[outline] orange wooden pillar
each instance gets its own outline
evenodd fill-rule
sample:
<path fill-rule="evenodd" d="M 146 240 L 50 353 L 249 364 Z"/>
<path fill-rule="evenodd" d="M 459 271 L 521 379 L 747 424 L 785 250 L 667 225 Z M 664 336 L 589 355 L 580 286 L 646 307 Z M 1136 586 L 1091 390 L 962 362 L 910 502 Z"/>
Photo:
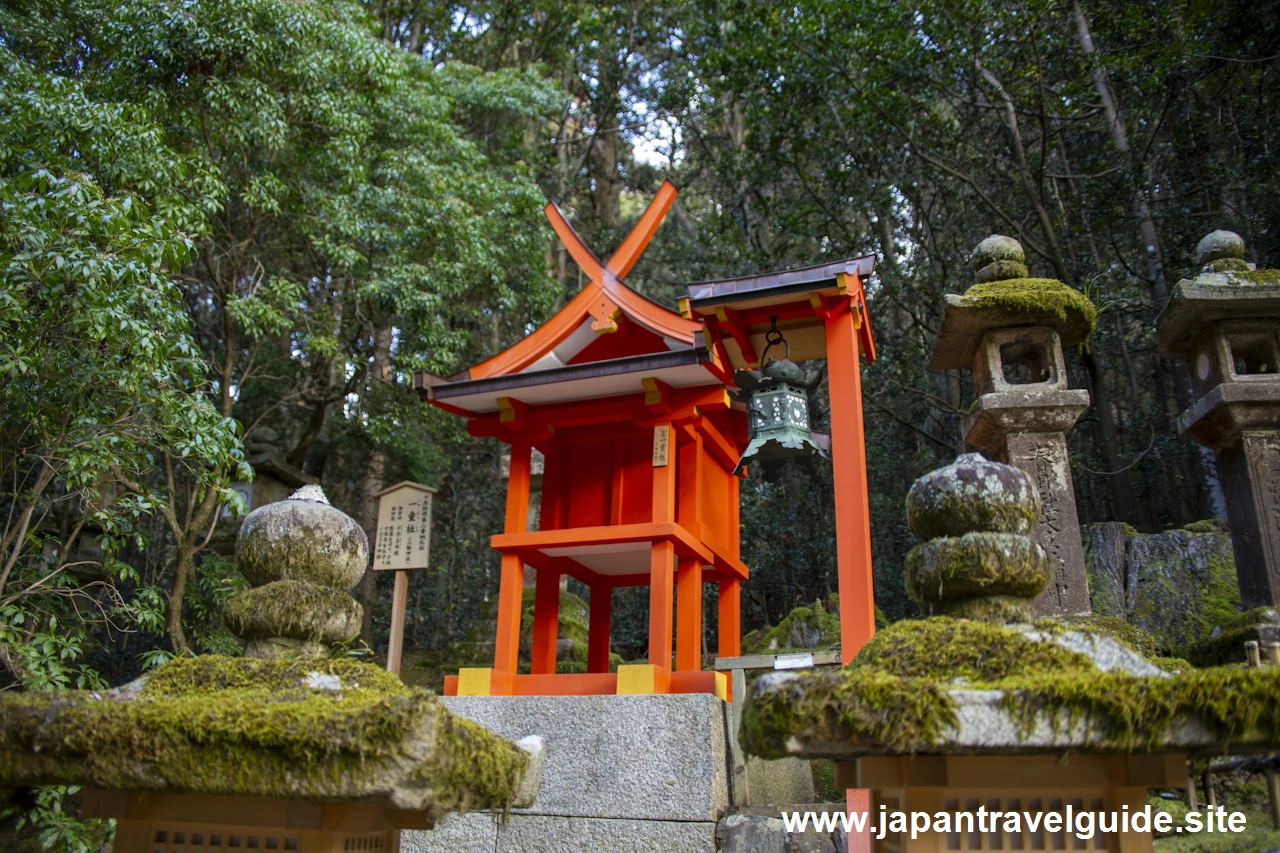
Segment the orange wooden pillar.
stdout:
<path fill-rule="evenodd" d="M 858 307 L 851 298 L 844 298 L 827 312 L 824 319 L 829 376 L 833 467 L 836 517 L 838 585 L 840 595 L 842 659 L 846 665 L 874 634 L 874 594 L 870 540 L 870 526 L 863 418 L 858 333 L 862 320 Z"/>
<path fill-rule="evenodd" d="M 650 599 L 649 664 L 669 672 L 672 665 L 672 651 L 675 547 L 672 541 L 664 539 L 651 544 L 650 567 Z M 653 463 L 652 519 L 655 523 L 675 521 L 676 487 L 676 457 L 672 426 L 668 423 L 659 423 L 655 428 Z"/>
<path fill-rule="evenodd" d="M 523 558 L 517 553 L 504 553 L 502 558 L 495 647 L 494 677 L 490 685 L 490 695 L 510 695 L 510 676 L 517 672 L 523 588 Z M 504 532 L 517 533 L 526 531 L 530 480 L 531 445 L 527 443 L 512 444 L 506 503 Z"/>
<path fill-rule="evenodd" d="M 592 586 L 590 590 L 588 635 L 588 649 L 587 670 L 591 673 L 608 673 L 610 666 L 611 619 L 611 609 L 612 587 L 604 583 L 599 583 Z"/>
<path fill-rule="evenodd" d="M 679 560 L 676 580 L 677 588 L 676 669 L 682 671 L 699 671 L 701 666 L 702 614 L 702 566 L 698 558 L 683 558 Z"/>
<path fill-rule="evenodd" d="M 558 609 L 560 593 L 560 574 L 546 567 L 536 569 L 533 631 L 530 670 L 531 674 L 554 674 L 556 670 L 556 647 L 558 636 Z"/>

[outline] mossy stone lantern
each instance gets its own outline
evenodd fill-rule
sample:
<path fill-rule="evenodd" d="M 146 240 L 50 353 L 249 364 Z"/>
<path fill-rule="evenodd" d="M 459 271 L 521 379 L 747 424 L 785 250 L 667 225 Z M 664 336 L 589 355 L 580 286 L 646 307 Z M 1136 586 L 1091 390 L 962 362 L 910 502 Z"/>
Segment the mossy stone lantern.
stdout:
<path fill-rule="evenodd" d="M 977 396 L 967 427 L 965 441 L 994 459 L 1028 471 L 1038 488 L 1042 507 L 1036 537 L 1053 558 L 1054 579 L 1036 601 L 1036 610 L 1043 615 L 1067 615 L 1091 612 L 1065 434 L 1090 404 L 1088 391 L 1069 389 L 1063 350 L 1082 344 L 1094 327 L 1096 311 L 1090 300 L 1058 280 L 1028 277 L 1022 246 L 1012 238 L 996 235 L 981 241 L 972 255 L 977 283 L 962 295 L 946 294 L 942 327 L 927 366 L 934 370 L 971 368 Z"/>
<path fill-rule="evenodd" d="M 1246 609 L 1280 605 L 1280 270 L 1259 270 L 1245 260 L 1245 243 L 1236 233 L 1214 230 L 1197 245 L 1199 273 L 1177 283 L 1157 322 L 1157 339 L 1163 355 L 1189 364 L 1195 400 L 1179 421 L 1182 435 L 1215 450 L 1226 501 L 1242 599 Z"/>
<path fill-rule="evenodd" d="M 754 682 L 743 711 L 741 740 L 746 751 L 761 758 L 831 759 L 836 763 L 836 787 L 871 789 L 869 821 L 877 830 L 850 840 L 848 848 L 883 853 L 939 853 L 956 850 L 1104 850 L 1110 853 L 1152 853 L 1154 819 L 1132 820 L 1148 807 L 1149 788 L 1185 788 L 1188 784 L 1186 757 L 1268 752 L 1280 744 L 1280 667 L 1163 668 L 1088 620 L 1028 622 L 1031 598 L 1050 580 L 1047 555 L 1031 539 L 1036 493 L 1021 470 L 967 455 L 917 481 L 907 502 L 909 526 L 924 542 L 907 556 L 907 592 L 951 615 L 896 622 L 873 637 L 844 669 L 769 673 Z M 881 810 L 924 813 L 931 818 L 924 828 L 889 819 L 880 833 Z M 1105 813 L 1102 820 L 1079 823 L 1080 812 Z"/>
<path fill-rule="evenodd" d="M 396 853 L 403 828 L 428 829 L 449 811 L 530 805 L 541 784 L 542 738 L 529 737 L 515 744 L 469 721 L 452 715 L 436 697 L 370 664 L 332 655 L 333 647 L 359 631 L 360 609 L 347 593 L 368 561 L 365 535 L 353 520 L 328 504 L 318 486 L 308 486 L 288 499 L 256 509 L 240 528 L 237 565 L 255 587 L 232 598 L 223 617 L 247 641 L 252 657 L 182 656 L 152 669 L 133 682 L 112 690 L 0 694 L 0 786 L 79 785 L 86 789 L 82 817 L 117 819 L 114 853 L 246 853 L 264 851 Z"/>

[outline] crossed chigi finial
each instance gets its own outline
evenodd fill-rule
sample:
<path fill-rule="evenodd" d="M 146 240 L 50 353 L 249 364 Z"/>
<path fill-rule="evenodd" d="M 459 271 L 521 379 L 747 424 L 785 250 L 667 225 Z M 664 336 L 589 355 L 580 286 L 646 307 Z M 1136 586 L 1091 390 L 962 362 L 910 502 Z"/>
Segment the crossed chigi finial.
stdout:
<path fill-rule="evenodd" d="M 634 265 L 658 229 L 678 193 L 676 185 L 667 178 L 663 183 L 637 223 L 613 255 L 603 264 L 585 244 L 553 201 L 544 206 L 544 212 L 562 242 L 577 264 L 600 289 L 600 294 L 589 310 L 592 320 L 592 329 L 598 333 L 616 332 L 618 315 L 622 312 L 612 295 L 617 288 L 626 286 L 621 282 Z"/>

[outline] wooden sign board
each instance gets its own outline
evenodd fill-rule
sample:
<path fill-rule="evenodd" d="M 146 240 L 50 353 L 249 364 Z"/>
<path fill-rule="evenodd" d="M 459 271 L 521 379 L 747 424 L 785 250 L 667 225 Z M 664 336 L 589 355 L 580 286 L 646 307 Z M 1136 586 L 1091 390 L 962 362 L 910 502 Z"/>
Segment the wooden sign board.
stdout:
<path fill-rule="evenodd" d="M 372 569 L 376 571 L 419 569 L 427 569 L 429 560 L 432 501 L 436 490 L 416 483 L 405 481 L 384 490 L 377 495 L 379 502 L 377 527 Z"/>

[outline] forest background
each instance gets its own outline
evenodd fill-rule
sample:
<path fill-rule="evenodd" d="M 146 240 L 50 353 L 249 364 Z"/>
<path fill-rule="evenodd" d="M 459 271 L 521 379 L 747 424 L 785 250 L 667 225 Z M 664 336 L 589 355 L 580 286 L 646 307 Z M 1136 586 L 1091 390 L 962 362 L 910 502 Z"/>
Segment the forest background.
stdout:
<path fill-rule="evenodd" d="M 973 283 L 967 253 L 991 232 L 1021 239 L 1032 271 L 1082 290 L 1100 307 L 1097 332 L 1067 359 L 1072 387 L 1089 389 L 1094 403 L 1069 436 L 1080 522 L 1123 521 L 1150 532 L 1224 514 L 1213 458 L 1177 436 L 1175 418 L 1191 399 L 1183 369 L 1160 358 L 1151 331 L 1172 284 L 1192 269 L 1195 242 L 1214 227 L 1239 231 L 1259 266 L 1280 266 L 1280 172 L 1276 133 L 1280 15 L 1270 1 L 867 0 L 441 3 L 424 0 L 7 0 L 0 11 L 0 689 L 117 685 L 170 654 L 234 650 L 217 608 L 243 581 L 217 547 L 218 531 L 245 508 L 230 483 L 250 478 L 244 444 L 270 445 L 321 483 L 332 501 L 371 529 L 380 487 L 408 478 L 438 487 L 431 570 L 412 575 L 406 645 L 441 652 L 487 614 L 499 573 L 487 540 L 500 524 L 505 491 L 498 444 L 468 437 L 461 420 L 420 403 L 408 387 L 414 368 L 449 374 L 512 344 L 576 293 L 584 279 L 540 215 L 545 198 L 555 199 L 598 256 L 610 254 L 666 175 L 682 188 L 675 207 L 627 283 L 669 307 L 689 281 L 877 254 L 869 301 L 881 357 L 863 373 L 877 602 L 891 619 L 913 612 L 901 589 L 901 561 L 912 543 L 901 506 L 911 481 L 957 455 L 974 388 L 966 372 L 926 370 L 943 296 Z M 744 631 L 835 591 L 831 468 L 820 460 L 796 460 L 773 483 L 750 478 L 743 486 Z M 615 603 L 614 650 L 631 660 L 645 649 L 644 600 Z M 358 591 L 369 614 L 362 639 L 376 649 L 385 644 L 389 594 L 371 576 Z M 826 419 L 826 383 L 813 396 L 817 429 Z"/>

